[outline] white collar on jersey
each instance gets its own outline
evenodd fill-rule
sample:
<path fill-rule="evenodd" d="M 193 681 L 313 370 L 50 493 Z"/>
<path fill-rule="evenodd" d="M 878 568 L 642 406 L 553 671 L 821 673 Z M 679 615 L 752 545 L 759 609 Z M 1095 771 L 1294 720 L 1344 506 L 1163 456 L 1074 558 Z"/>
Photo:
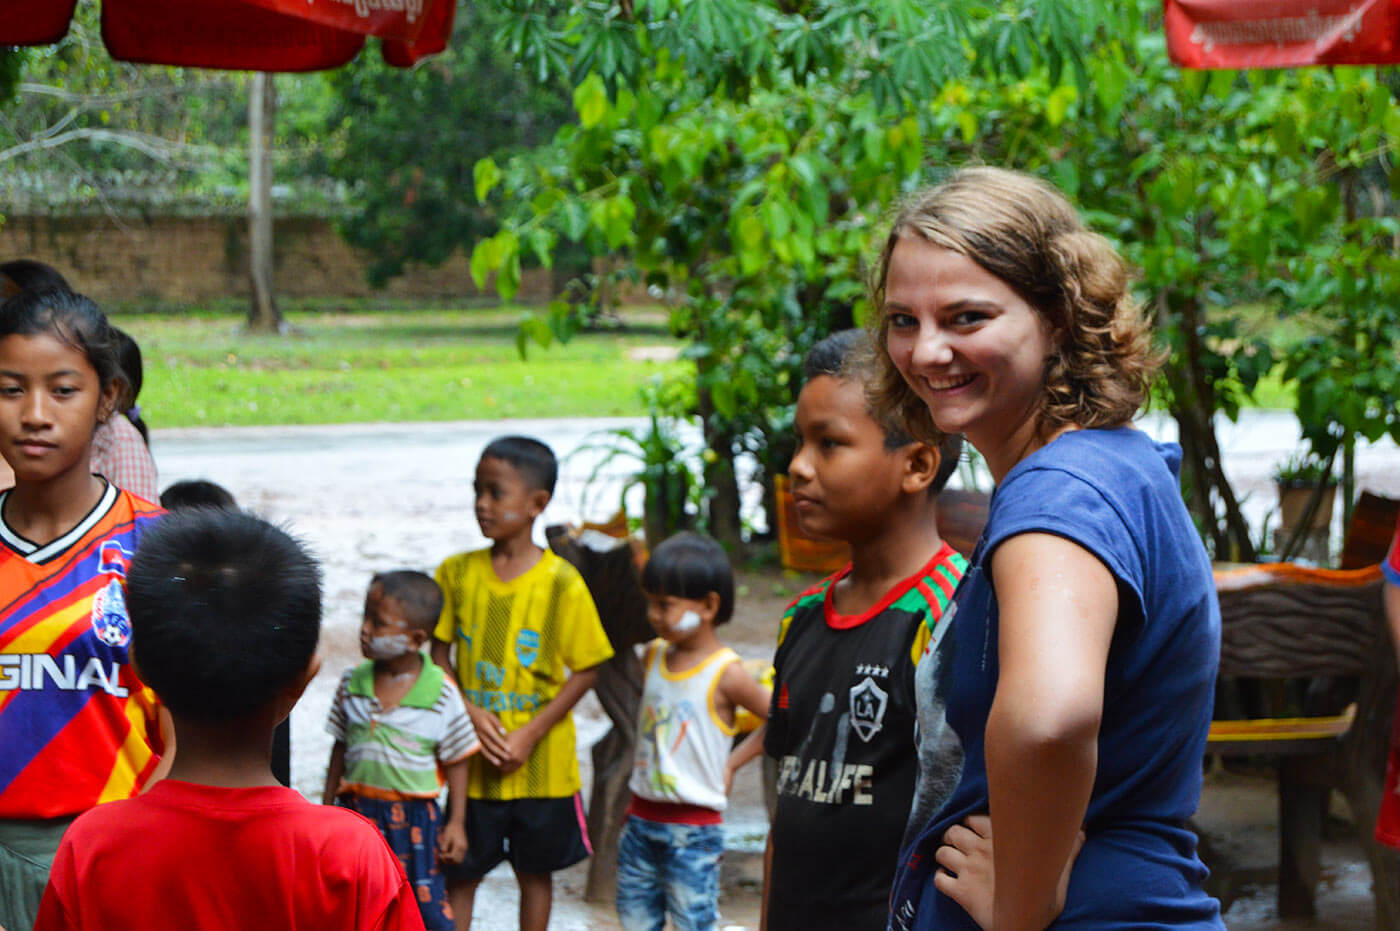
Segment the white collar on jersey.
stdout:
<path fill-rule="evenodd" d="M 70 530 L 46 544 L 40 545 L 23 537 L 14 531 L 3 518 L 4 506 L 12 488 L 0 493 L 0 541 L 32 563 L 41 564 L 58 555 L 77 542 L 104 517 L 116 502 L 119 492 L 116 486 L 107 481 L 106 487 L 99 501 L 89 513 Z"/>

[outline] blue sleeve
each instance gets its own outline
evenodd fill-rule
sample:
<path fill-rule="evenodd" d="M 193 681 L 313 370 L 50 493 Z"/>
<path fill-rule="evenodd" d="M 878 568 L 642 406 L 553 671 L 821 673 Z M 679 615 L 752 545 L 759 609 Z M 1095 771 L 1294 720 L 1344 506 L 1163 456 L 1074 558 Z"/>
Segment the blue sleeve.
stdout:
<path fill-rule="evenodd" d="M 1053 468 L 1031 469 L 1014 476 L 999 488 L 988 523 L 985 562 L 989 565 L 996 547 L 1009 538 L 1023 533 L 1047 533 L 1062 537 L 1084 548 L 1105 565 L 1117 583 L 1120 599 L 1118 624 L 1119 634 L 1136 634 L 1144 622 L 1145 559 L 1139 548 L 1142 532 L 1133 530 L 1125 516 L 1101 490 L 1075 473 Z"/>

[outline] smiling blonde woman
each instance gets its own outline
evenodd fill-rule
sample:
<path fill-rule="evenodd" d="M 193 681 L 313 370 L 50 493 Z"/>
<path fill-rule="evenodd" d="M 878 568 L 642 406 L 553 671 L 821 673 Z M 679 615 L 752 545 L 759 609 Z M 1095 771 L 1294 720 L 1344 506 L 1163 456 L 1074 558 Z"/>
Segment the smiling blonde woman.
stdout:
<path fill-rule="evenodd" d="M 911 836 L 894 885 L 892 922 L 895 928 L 1031 927 L 1222 927 L 1218 904 L 1201 890 L 1205 874 L 1186 820 L 1197 808 L 1219 648 L 1219 617 L 1208 559 L 1179 494 L 1180 448 L 1154 442 L 1131 425 L 1160 363 L 1122 262 L 1106 240 L 1087 230 L 1059 191 L 1029 176 L 991 168 L 969 168 L 909 202 L 893 223 L 873 286 L 882 375 L 872 400 L 923 439 L 960 432 L 984 457 L 996 482 L 987 524 L 956 597 L 952 633 L 918 667 L 921 760 L 963 760 L 922 771 Z"/>

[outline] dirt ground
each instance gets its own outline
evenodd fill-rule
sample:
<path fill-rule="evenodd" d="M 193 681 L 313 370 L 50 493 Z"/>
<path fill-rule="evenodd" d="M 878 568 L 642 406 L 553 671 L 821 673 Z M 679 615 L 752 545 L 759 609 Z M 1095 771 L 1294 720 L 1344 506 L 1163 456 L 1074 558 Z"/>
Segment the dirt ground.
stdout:
<path fill-rule="evenodd" d="M 560 485 L 542 523 L 606 519 L 628 474 L 623 462 L 590 479 L 601 455 L 586 448 L 604 430 L 632 421 L 554 421 L 157 431 L 152 439 L 163 485 L 184 478 L 208 478 L 226 485 L 244 506 L 292 529 L 317 553 L 325 573 L 324 669 L 293 713 L 293 787 L 319 800 L 331 744 L 323 726 L 339 672 L 358 660 L 357 634 L 365 586 L 371 572 L 401 567 L 431 570 L 447 555 L 484 544 L 471 512 L 470 474 L 486 440 L 507 431 L 544 437 L 562 457 Z M 1323 855 L 1323 879 L 1318 892 L 1318 920 L 1281 924 L 1276 917 L 1271 869 L 1277 861 L 1277 797 L 1268 774 L 1210 773 L 1197 822 L 1216 848 L 1228 850 L 1229 863 L 1213 865 L 1229 874 L 1234 897 L 1225 916 L 1231 929 L 1370 928 L 1370 875 L 1357 847 L 1340 828 L 1346 813 L 1339 806 Z M 758 765 L 739 775 L 727 817 L 727 850 L 722 876 L 723 928 L 756 928 L 761 877 L 760 854 L 767 829 Z M 721 633 L 745 658 L 770 657 L 781 609 L 812 579 L 769 570 L 741 572 L 735 619 Z M 564 872 L 556 881 L 555 930 L 617 928 L 611 905 L 582 902 L 586 866 Z M 475 928 L 515 928 L 517 900 L 513 879 L 504 868 L 490 875 L 479 894 Z M 1361 457 L 1365 487 L 1399 494 L 1400 452 L 1388 446 Z M 1273 454 L 1263 451 L 1279 428 L 1267 421 L 1253 431 L 1261 451 L 1230 454 L 1243 482 L 1263 482 Z M 581 758 L 588 776 L 588 747 L 605 733 L 607 721 L 591 696 L 577 710 Z"/>

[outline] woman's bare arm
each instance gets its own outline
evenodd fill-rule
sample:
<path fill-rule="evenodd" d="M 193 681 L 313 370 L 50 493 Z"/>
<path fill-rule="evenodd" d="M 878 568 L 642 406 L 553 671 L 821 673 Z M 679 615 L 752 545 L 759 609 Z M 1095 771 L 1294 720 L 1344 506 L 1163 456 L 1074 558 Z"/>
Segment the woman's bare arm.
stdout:
<path fill-rule="evenodd" d="M 993 925 L 999 930 L 1046 927 L 1062 907 L 1057 890 L 1065 866 L 1073 854 L 1094 783 L 1107 660 L 1118 611 L 1117 584 L 1104 564 L 1082 547 L 1058 536 L 1031 533 L 1010 538 L 995 551 L 991 568 L 999 609 L 999 678 L 985 733 L 991 819 L 995 829 Z"/>

